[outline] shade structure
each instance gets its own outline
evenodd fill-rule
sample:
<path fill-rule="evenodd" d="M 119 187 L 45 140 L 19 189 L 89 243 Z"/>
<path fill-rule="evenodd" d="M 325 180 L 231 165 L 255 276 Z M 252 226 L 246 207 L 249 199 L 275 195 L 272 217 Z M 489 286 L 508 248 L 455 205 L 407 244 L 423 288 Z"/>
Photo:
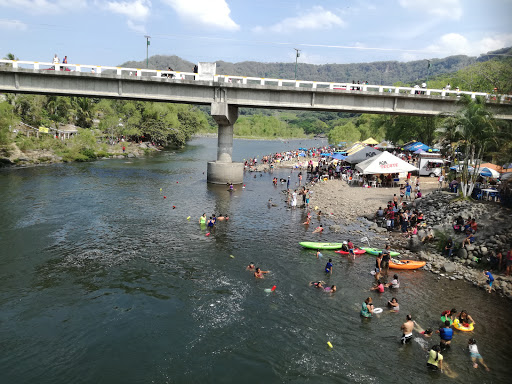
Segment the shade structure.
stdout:
<path fill-rule="evenodd" d="M 378 148 L 385 149 L 393 149 L 397 147 L 390 142 L 384 141 L 375 146 Z"/>
<path fill-rule="evenodd" d="M 333 159 L 342 160 L 343 160 L 347 157 L 345 156 L 338 152 L 339 153 L 334 153 L 332 156 Z"/>
<path fill-rule="evenodd" d="M 503 176 L 500 177 L 500 180 L 505 181 L 507 181 L 512 180 L 512 172 L 508 172 L 510 173 L 504 173 Z"/>
<path fill-rule="evenodd" d="M 506 163 L 508 164 L 504 164 L 502 168 L 505 169 L 512 169 L 512 163 Z"/>
<path fill-rule="evenodd" d="M 410 172 L 418 170 L 416 167 L 404 161 L 399 158 L 388 152 L 381 152 L 380 154 L 374 157 L 360 163 L 356 165 L 356 170 L 365 174 L 378 174 L 399 173 Z"/>
<path fill-rule="evenodd" d="M 431 148 L 428 146 L 420 142 L 412 142 L 414 143 L 410 143 L 405 146 L 404 145 L 404 150 L 413 151 L 417 151 L 415 150 L 421 149 L 425 151 L 427 151 Z"/>
<path fill-rule="evenodd" d="M 376 140 L 371 137 L 367 139 L 362 142 L 363 144 L 370 145 L 375 145 L 379 144 Z"/>
<path fill-rule="evenodd" d="M 414 154 L 421 154 L 428 153 L 423 150 L 421 149 L 419 149 L 415 151 Z"/>
<path fill-rule="evenodd" d="M 376 156 L 382 152 L 374 148 L 369 146 L 365 146 L 360 150 L 351 154 L 350 155 L 346 157 L 345 161 L 351 164 L 356 164 L 373 157 Z"/>
<path fill-rule="evenodd" d="M 485 167 L 483 168 L 481 168 L 479 173 L 481 176 L 488 177 L 497 178 L 501 175 L 498 172 L 491 168 Z"/>

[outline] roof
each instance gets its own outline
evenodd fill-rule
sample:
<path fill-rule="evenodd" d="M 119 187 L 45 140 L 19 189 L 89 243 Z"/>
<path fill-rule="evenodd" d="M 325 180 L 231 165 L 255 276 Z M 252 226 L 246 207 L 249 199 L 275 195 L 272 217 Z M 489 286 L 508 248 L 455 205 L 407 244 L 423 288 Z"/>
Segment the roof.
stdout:
<path fill-rule="evenodd" d="M 375 145 L 379 144 L 376 140 L 371 137 L 367 139 L 362 142 L 363 143 L 369 145 Z"/>
<path fill-rule="evenodd" d="M 400 173 L 414 171 L 419 169 L 388 152 L 381 152 L 380 154 L 360 163 L 356 165 L 356 169 L 364 174 L 377 174 Z"/>

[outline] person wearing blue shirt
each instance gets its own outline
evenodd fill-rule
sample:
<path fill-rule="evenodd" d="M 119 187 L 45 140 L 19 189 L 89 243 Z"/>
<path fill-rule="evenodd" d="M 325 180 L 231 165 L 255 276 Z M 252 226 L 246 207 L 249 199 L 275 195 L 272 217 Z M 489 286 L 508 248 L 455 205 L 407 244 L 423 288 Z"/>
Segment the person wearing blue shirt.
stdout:
<path fill-rule="evenodd" d="M 487 283 L 489 288 L 488 289 L 488 293 L 491 293 L 492 289 L 493 281 L 494 283 L 494 278 L 490 271 L 486 270 L 484 270 L 484 275 L 487 276 Z"/>
<path fill-rule="evenodd" d="M 326 273 L 328 273 L 332 274 L 333 265 L 332 263 L 332 259 L 329 259 L 329 261 L 326 265 L 325 270 Z"/>
<path fill-rule="evenodd" d="M 405 194 L 405 199 L 407 199 L 407 197 L 410 201 L 411 199 L 411 194 L 412 188 L 410 184 L 408 184 L 406 185 Z"/>
<path fill-rule="evenodd" d="M 440 344 L 441 348 L 445 348 L 449 346 L 453 337 L 453 330 L 450 326 L 450 321 L 446 320 L 444 324 L 444 328 L 440 328 L 439 331 L 436 332 L 440 334 L 441 341 Z"/>

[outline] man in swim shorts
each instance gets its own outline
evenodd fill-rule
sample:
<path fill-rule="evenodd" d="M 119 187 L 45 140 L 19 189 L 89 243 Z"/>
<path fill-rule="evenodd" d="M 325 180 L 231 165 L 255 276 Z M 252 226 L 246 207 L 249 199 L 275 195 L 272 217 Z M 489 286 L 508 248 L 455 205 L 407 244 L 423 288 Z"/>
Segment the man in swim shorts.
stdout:
<path fill-rule="evenodd" d="M 401 344 L 405 344 L 411 340 L 413 336 L 412 332 L 414 327 L 414 324 L 412 320 L 412 317 L 409 313 L 406 317 L 406 321 L 401 327 L 403 334 L 400 340 Z"/>
<path fill-rule="evenodd" d="M 382 252 L 381 268 L 383 269 L 387 269 L 389 267 L 390 255 L 390 245 L 388 244 Z"/>

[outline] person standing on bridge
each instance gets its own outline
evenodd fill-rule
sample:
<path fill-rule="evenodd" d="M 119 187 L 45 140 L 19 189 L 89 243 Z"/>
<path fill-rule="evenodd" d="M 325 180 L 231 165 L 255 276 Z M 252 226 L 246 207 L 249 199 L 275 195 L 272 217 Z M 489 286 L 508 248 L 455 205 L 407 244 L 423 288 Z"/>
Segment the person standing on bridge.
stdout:
<path fill-rule="evenodd" d="M 56 69 L 56 65 L 60 63 L 60 61 L 57 54 L 55 54 L 52 62 L 54 65 L 53 69 L 55 70 Z"/>

